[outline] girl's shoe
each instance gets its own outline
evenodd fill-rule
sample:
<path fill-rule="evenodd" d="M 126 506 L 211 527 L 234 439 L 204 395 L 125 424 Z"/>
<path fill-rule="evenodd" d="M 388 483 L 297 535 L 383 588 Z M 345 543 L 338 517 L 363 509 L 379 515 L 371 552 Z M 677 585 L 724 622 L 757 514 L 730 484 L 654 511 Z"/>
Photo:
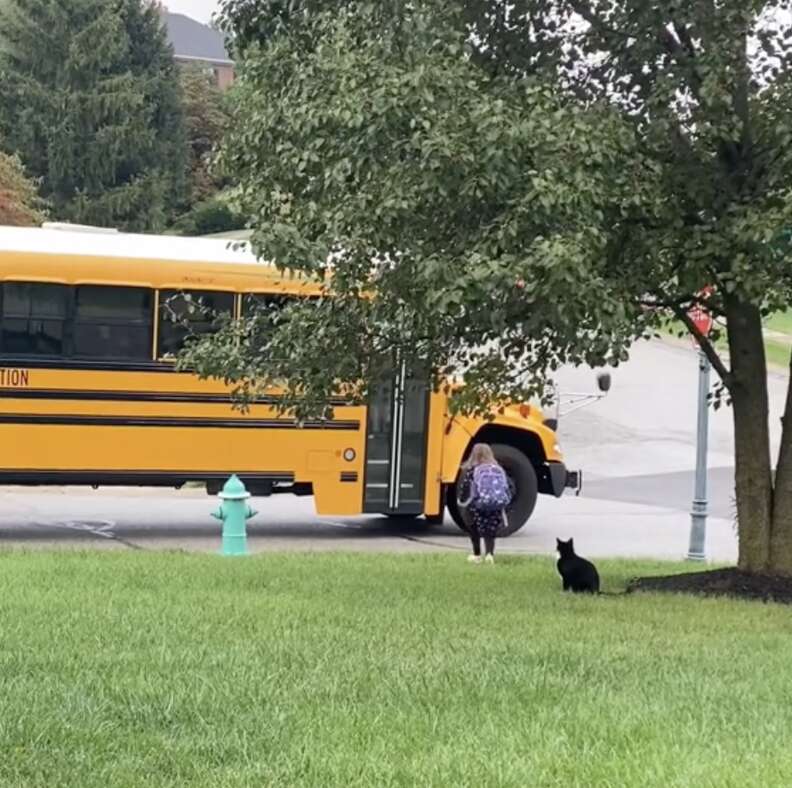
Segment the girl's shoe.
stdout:
<path fill-rule="evenodd" d="M 495 563 L 493 554 L 487 554 L 484 559 L 485 563 L 489 564 L 493 564 Z"/>
<path fill-rule="evenodd" d="M 467 557 L 468 562 L 476 564 L 480 564 L 481 562 L 481 557 L 478 555 L 472 554 Z"/>

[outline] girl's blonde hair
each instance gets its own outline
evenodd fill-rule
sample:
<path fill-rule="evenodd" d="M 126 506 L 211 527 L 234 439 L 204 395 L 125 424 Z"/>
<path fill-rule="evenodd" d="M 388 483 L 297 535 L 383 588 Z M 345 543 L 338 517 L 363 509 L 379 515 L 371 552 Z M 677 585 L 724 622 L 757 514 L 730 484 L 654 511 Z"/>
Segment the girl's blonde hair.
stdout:
<path fill-rule="evenodd" d="M 485 443 L 479 443 L 474 445 L 467 463 L 467 467 L 475 467 L 484 464 L 497 464 L 494 454 L 490 446 Z"/>

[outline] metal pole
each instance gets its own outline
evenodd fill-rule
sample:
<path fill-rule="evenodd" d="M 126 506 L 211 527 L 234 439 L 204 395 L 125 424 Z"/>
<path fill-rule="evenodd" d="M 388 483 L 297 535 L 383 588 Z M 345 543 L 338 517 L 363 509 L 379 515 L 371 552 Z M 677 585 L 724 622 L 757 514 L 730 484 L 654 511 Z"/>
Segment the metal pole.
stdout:
<path fill-rule="evenodd" d="M 689 548 L 687 556 L 688 560 L 705 561 L 705 550 L 707 507 L 707 454 L 708 432 L 708 401 L 710 370 L 710 364 L 705 354 L 699 350 L 699 376 L 698 399 L 696 466 L 694 496 L 692 504 Z"/>

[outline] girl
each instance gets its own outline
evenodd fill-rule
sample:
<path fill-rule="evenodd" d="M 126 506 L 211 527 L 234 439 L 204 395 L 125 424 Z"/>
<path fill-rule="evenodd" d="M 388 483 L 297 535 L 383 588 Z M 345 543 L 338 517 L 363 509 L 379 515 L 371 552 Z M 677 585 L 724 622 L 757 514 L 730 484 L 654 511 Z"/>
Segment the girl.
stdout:
<path fill-rule="evenodd" d="M 511 483 L 501 466 L 497 462 L 489 445 L 481 443 L 474 445 L 462 479 L 459 497 L 459 505 L 468 508 L 471 522 L 468 529 L 474 553 L 467 559 L 474 563 L 481 563 L 481 537 L 485 538 L 485 562 L 494 563 L 495 541 L 498 529 L 504 524 L 506 515 L 505 510 L 512 498 Z"/>

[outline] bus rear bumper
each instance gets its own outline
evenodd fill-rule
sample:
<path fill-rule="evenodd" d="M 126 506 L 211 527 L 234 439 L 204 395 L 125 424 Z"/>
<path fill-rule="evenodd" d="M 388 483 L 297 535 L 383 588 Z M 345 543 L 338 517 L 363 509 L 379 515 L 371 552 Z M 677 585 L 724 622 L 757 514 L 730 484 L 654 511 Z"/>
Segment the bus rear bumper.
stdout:
<path fill-rule="evenodd" d="M 549 477 L 552 494 L 557 497 L 561 497 L 566 489 L 574 490 L 575 496 L 579 495 L 582 489 L 583 475 L 582 470 L 568 470 L 563 462 L 551 462 L 546 465 L 548 465 Z"/>

